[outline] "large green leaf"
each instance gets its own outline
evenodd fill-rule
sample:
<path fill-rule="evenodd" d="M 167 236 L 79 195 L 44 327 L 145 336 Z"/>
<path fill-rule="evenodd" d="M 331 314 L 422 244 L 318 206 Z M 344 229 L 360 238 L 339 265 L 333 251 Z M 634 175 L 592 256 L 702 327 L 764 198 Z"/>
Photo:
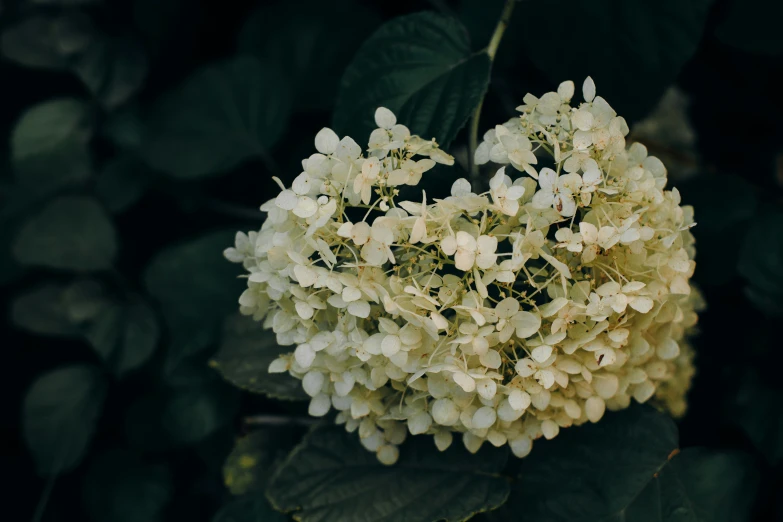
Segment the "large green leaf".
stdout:
<path fill-rule="evenodd" d="M 150 116 L 146 138 L 141 150 L 142 155 L 151 166 L 181 178 L 195 178 L 224 172 L 251 158 L 263 157 L 281 136 L 286 126 L 290 104 L 289 90 L 281 73 L 250 56 L 243 56 L 207 67 L 197 72 L 182 85 L 161 100 Z"/>
<path fill-rule="evenodd" d="M 567 430 L 555 439 L 538 443 L 530 455 L 522 461 L 518 481 L 515 485 L 508 504 L 501 509 L 499 516 L 511 521 L 564 522 L 627 521 L 642 522 L 736 522 L 747 520 L 755 486 L 755 470 L 745 457 L 733 454 L 725 454 L 694 448 L 679 451 L 677 429 L 668 417 L 646 406 L 634 406 L 625 411 L 609 414 L 597 424 Z"/>
<path fill-rule="evenodd" d="M 741 248 L 738 265 L 739 272 L 747 281 L 746 293 L 753 304 L 766 315 L 783 315 L 783 273 L 780 268 L 783 264 L 783 212 L 774 209 L 765 212 L 755 218 L 744 231 L 744 242 Z"/>
<path fill-rule="evenodd" d="M 299 3 L 292 2 L 263 5 L 250 16 L 243 26 L 238 38 L 238 48 L 240 52 L 253 55 L 279 66 L 286 74 L 295 92 L 296 108 L 329 108 L 333 106 L 337 93 L 340 77 L 360 44 L 380 22 L 377 15 L 367 8 L 350 0 L 344 0 L 337 3 L 310 2 L 305 10 Z M 344 25 L 346 19 L 351 19 L 351 31 L 346 31 Z M 295 20 L 294 24 L 279 24 L 278 20 Z"/>
<path fill-rule="evenodd" d="M 302 389 L 300 381 L 287 374 L 270 374 L 268 370 L 269 364 L 281 354 L 289 352 L 289 348 L 281 347 L 277 344 L 274 333 L 263 328 L 260 322 L 254 321 L 250 318 L 237 315 L 225 320 L 223 337 L 220 348 L 211 363 L 227 381 L 243 389 L 255 393 L 260 393 L 276 398 L 292 400 L 303 400 L 308 398 Z"/>
<path fill-rule="evenodd" d="M 171 373 L 187 358 L 203 350 L 217 340 L 223 319 L 238 308 L 237 300 L 242 290 L 242 283 L 237 277 L 236 267 L 225 260 L 221 254 L 227 245 L 233 244 L 234 231 L 222 231 L 208 234 L 196 239 L 170 247 L 157 254 L 145 271 L 144 280 L 148 293 L 157 299 L 160 304 L 170 336 L 167 360 L 167 372 Z"/>
<path fill-rule="evenodd" d="M 233 495 L 242 495 L 253 492 L 258 493 L 264 490 L 269 480 L 287 455 L 289 451 L 301 439 L 301 430 L 291 425 L 263 427 L 237 440 L 233 449 L 226 459 L 223 468 L 223 473 L 225 485 Z"/>
<path fill-rule="evenodd" d="M 22 423 L 26 442 L 32 453 L 39 473 L 43 475 L 54 475 L 70 470 L 79 463 L 91 441 L 98 418 L 101 412 L 106 391 L 106 382 L 104 376 L 96 367 L 85 365 L 72 365 L 53 370 L 36 378 L 24 399 Z"/>
<path fill-rule="evenodd" d="M 11 142 L 11 159 L 15 175 L 23 190 L 33 193 L 33 197 L 46 195 L 64 186 L 75 184 L 84 181 L 91 173 L 91 160 L 87 144 L 92 135 L 93 124 L 91 111 L 85 103 L 77 99 L 67 98 L 47 101 L 36 105 L 24 112 L 12 131 Z"/>
<path fill-rule="evenodd" d="M 94 522 L 163 522 L 163 510 L 170 498 L 173 488 L 170 471 L 165 464 L 151 464 L 143 461 L 140 455 L 125 451 L 109 450 L 97 456 L 88 469 L 83 485 L 83 494 L 88 513 Z"/>
<path fill-rule="evenodd" d="M 106 269 L 111 266 L 118 247 L 115 229 L 104 209 L 92 198 L 81 196 L 62 196 L 50 202 L 21 228 L 13 244 L 13 252 L 17 260 L 22 264 L 83 272 Z"/>
<path fill-rule="evenodd" d="M 737 452 L 722 452 L 709 450 L 702 448 L 686 448 L 663 468 L 659 474 L 661 515 L 664 521 L 732 522 L 749 520 L 759 484 L 759 476 L 751 457 Z"/>
<path fill-rule="evenodd" d="M 509 31 L 519 30 L 523 33 L 526 53 L 535 65 L 555 84 L 567 80 L 574 80 L 579 86 L 587 75 L 596 81 L 599 95 L 603 97 L 623 116 L 630 121 L 640 118 L 655 105 L 665 90 L 677 77 L 681 68 L 695 52 L 701 39 L 708 12 L 713 0 L 696 0 L 685 2 L 677 0 L 564 0 L 555 4 L 548 2 L 530 2 L 521 7 L 526 15 L 524 27 L 511 27 Z"/>
<path fill-rule="evenodd" d="M 262 495 L 256 494 L 253 494 L 232 500 L 218 511 L 211 522 L 284 522 L 290 519 L 287 516 L 273 509 Z"/>
<path fill-rule="evenodd" d="M 311 432 L 293 452 L 272 479 L 267 495 L 275 507 L 287 512 L 295 511 L 294 518 L 304 522 L 334 520 L 345 522 L 361 522 L 371 520 L 418 522 L 465 520 L 476 513 L 498 507 L 506 500 L 509 490 L 508 480 L 499 475 L 505 464 L 507 451 L 487 448 L 475 455 L 470 454 L 460 444 L 455 444 L 445 452 L 439 453 L 427 437 L 415 437 L 401 448 L 399 461 L 393 467 L 380 464 L 375 455 L 361 446 L 356 434 L 349 434 L 340 426 L 324 426 Z"/>
<path fill-rule="evenodd" d="M 363 44 L 343 76 L 334 117 L 334 125 L 340 132 L 352 135 L 359 143 L 363 143 L 374 127 L 373 118 L 376 107 L 385 106 L 397 115 L 398 121 L 426 139 L 433 137 L 443 146 L 447 145 L 462 127 L 483 97 L 489 81 L 490 61 L 486 53 L 472 53 L 466 29 L 454 18 L 429 12 L 422 12 L 392 20 L 381 27 Z"/>

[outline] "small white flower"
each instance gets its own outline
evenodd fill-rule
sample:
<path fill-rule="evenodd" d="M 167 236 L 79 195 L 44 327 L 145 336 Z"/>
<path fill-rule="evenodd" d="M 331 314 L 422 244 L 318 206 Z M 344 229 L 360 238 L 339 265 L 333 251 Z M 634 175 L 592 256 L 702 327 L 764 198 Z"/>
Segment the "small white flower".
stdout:
<path fill-rule="evenodd" d="M 322 128 L 315 137 L 315 146 L 318 151 L 323 154 L 331 154 L 335 153 L 340 142 L 338 135 L 332 130 L 328 128 Z"/>
<path fill-rule="evenodd" d="M 431 169 L 435 166 L 435 161 L 428 159 L 423 159 L 418 161 L 406 160 L 399 169 L 392 171 L 389 175 L 387 182 L 388 186 L 396 186 L 405 184 L 410 185 L 416 185 L 420 182 L 423 173 Z"/>
<path fill-rule="evenodd" d="M 596 89 L 595 84 L 591 77 L 588 76 L 585 80 L 583 84 L 583 96 L 586 102 L 592 102 L 596 95 Z"/>
<path fill-rule="evenodd" d="M 534 208 L 543 209 L 551 207 L 555 209 L 559 214 L 565 217 L 573 216 L 576 210 L 576 204 L 573 197 L 573 190 L 567 176 L 559 176 L 551 169 L 545 168 L 540 171 L 538 180 L 540 188 L 535 194 L 533 198 L 533 204 Z M 580 177 L 574 173 L 573 176 Z"/>
<path fill-rule="evenodd" d="M 477 248 L 477 243 L 475 237 L 464 231 L 458 231 L 456 235 L 452 235 L 448 236 L 441 241 L 441 248 L 446 255 L 455 256 L 456 267 L 461 270 L 466 271 L 470 270 L 473 266 L 475 261 L 475 256 Z"/>
<path fill-rule="evenodd" d="M 361 172 L 354 181 L 353 189 L 355 193 L 361 195 L 361 201 L 365 204 L 370 204 L 371 191 L 373 186 L 376 182 L 380 169 L 380 161 L 376 158 L 367 158 L 362 165 Z"/>
<path fill-rule="evenodd" d="M 561 228 L 555 233 L 555 237 L 559 242 L 556 246 L 559 248 L 566 248 L 568 251 L 577 253 L 582 251 L 583 247 L 582 242 L 582 237 L 580 233 L 575 233 L 569 228 Z"/>
<path fill-rule="evenodd" d="M 463 231 L 458 231 L 456 236 L 452 235 L 448 236 L 441 241 L 441 247 L 444 253 L 455 258 L 455 264 L 457 268 L 464 271 L 468 271 L 472 269 L 474 264 L 480 268 L 488 268 L 496 263 L 497 256 L 496 251 L 498 243 L 497 238 L 485 235 L 481 236 L 477 239 L 468 233 Z"/>
<path fill-rule="evenodd" d="M 396 116 L 388 109 L 384 107 L 378 107 L 375 112 L 374 118 L 376 125 L 380 128 L 390 130 L 397 122 Z"/>
<path fill-rule="evenodd" d="M 511 216 L 515 216 L 519 209 L 519 199 L 525 194 L 525 188 L 521 186 L 510 186 L 506 184 L 505 168 L 500 168 L 490 182 L 490 193 L 494 202 L 502 213 Z"/>

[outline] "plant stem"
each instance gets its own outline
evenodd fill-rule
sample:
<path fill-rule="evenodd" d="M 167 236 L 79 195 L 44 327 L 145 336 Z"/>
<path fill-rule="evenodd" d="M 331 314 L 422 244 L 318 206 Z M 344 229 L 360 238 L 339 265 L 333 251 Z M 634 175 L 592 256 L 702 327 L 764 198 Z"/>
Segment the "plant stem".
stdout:
<path fill-rule="evenodd" d="M 45 486 L 38 503 L 31 522 L 40 522 L 43 516 L 52 492 L 57 476 L 56 474 L 52 474 L 47 480 Z"/>
<path fill-rule="evenodd" d="M 206 201 L 206 207 L 214 212 L 237 219 L 246 220 L 260 221 L 264 214 L 258 209 L 246 207 L 235 204 L 214 199 L 210 199 Z"/>
<path fill-rule="evenodd" d="M 510 21 L 514 6 L 516 0 L 506 0 L 504 7 L 497 25 L 487 48 L 487 53 L 491 61 L 493 61 L 503 35 Z"/>
<path fill-rule="evenodd" d="M 506 1 L 495 29 L 486 50 L 491 66 L 493 62 L 502 37 L 509 23 L 516 0 L 506 0 Z M 478 167 L 474 161 L 474 157 L 475 151 L 478 145 L 478 131 L 480 116 L 483 104 L 483 97 L 477 107 L 472 117 L 469 135 L 469 144 L 468 157 L 469 169 L 472 179 L 478 179 Z"/>
<path fill-rule="evenodd" d="M 293 417 L 270 415 L 260 414 L 262 415 L 249 416 L 244 418 L 245 424 L 250 425 L 280 426 L 287 425 L 292 425 L 310 426 L 318 422 L 318 420 L 313 418 Z"/>

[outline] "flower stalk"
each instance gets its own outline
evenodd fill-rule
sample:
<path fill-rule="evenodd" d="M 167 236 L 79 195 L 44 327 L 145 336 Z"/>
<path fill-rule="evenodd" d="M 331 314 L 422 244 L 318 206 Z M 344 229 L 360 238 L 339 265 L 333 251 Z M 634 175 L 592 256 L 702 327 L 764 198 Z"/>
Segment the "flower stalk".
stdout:
<path fill-rule="evenodd" d="M 511 18 L 516 0 L 506 0 L 500 17 L 487 47 L 486 52 L 490 60 L 490 66 L 492 65 L 500 43 Z M 483 104 L 483 97 L 476 108 L 472 117 L 469 138 L 468 164 L 471 177 L 475 182 L 478 176 L 478 166 L 475 162 L 473 156 L 478 145 L 478 132 L 480 116 Z"/>

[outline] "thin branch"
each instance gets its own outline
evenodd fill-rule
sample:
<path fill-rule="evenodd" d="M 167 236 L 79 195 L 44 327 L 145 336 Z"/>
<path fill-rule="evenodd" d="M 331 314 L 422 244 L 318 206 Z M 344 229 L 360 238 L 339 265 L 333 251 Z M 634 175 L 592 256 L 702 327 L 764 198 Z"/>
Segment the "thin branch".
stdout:
<path fill-rule="evenodd" d="M 493 62 L 503 35 L 510 21 L 514 6 L 516 0 L 506 0 L 506 1 L 495 29 L 486 50 L 491 66 Z M 478 167 L 475 163 L 474 156 L 478 143 L 478 131 L 480 116 L 483 104 L 483 97 L 477 107 L 472 117 L 469 135 L 469 142 L 468 161 L 471 178 L 478 179 Z"/>
<path fill-rule="evenodd" d="M 211 210 L 217 213 L 231 217 L 246 220 L 260 221 L 264 216 L 260 210 L 214 199 L 206 200 L 206 207 Z"/>
<path fill-rule="evenodd" d="M 310 426 L 317 423 L 319 419 L 304 417 L 293 417 L 270 415 L 261 414 L 261 415 L 250 416 L 243 418 L 246 425 L 267 426 L 278 426 L 291 425 Z"/>
<path fill-rule="evenodd" d="M 58 475 L 54 473 L 48 478 L 32 519 L 32 522 L 40 522 L 44 514 L 54 486 L 57 476 Z"/>

